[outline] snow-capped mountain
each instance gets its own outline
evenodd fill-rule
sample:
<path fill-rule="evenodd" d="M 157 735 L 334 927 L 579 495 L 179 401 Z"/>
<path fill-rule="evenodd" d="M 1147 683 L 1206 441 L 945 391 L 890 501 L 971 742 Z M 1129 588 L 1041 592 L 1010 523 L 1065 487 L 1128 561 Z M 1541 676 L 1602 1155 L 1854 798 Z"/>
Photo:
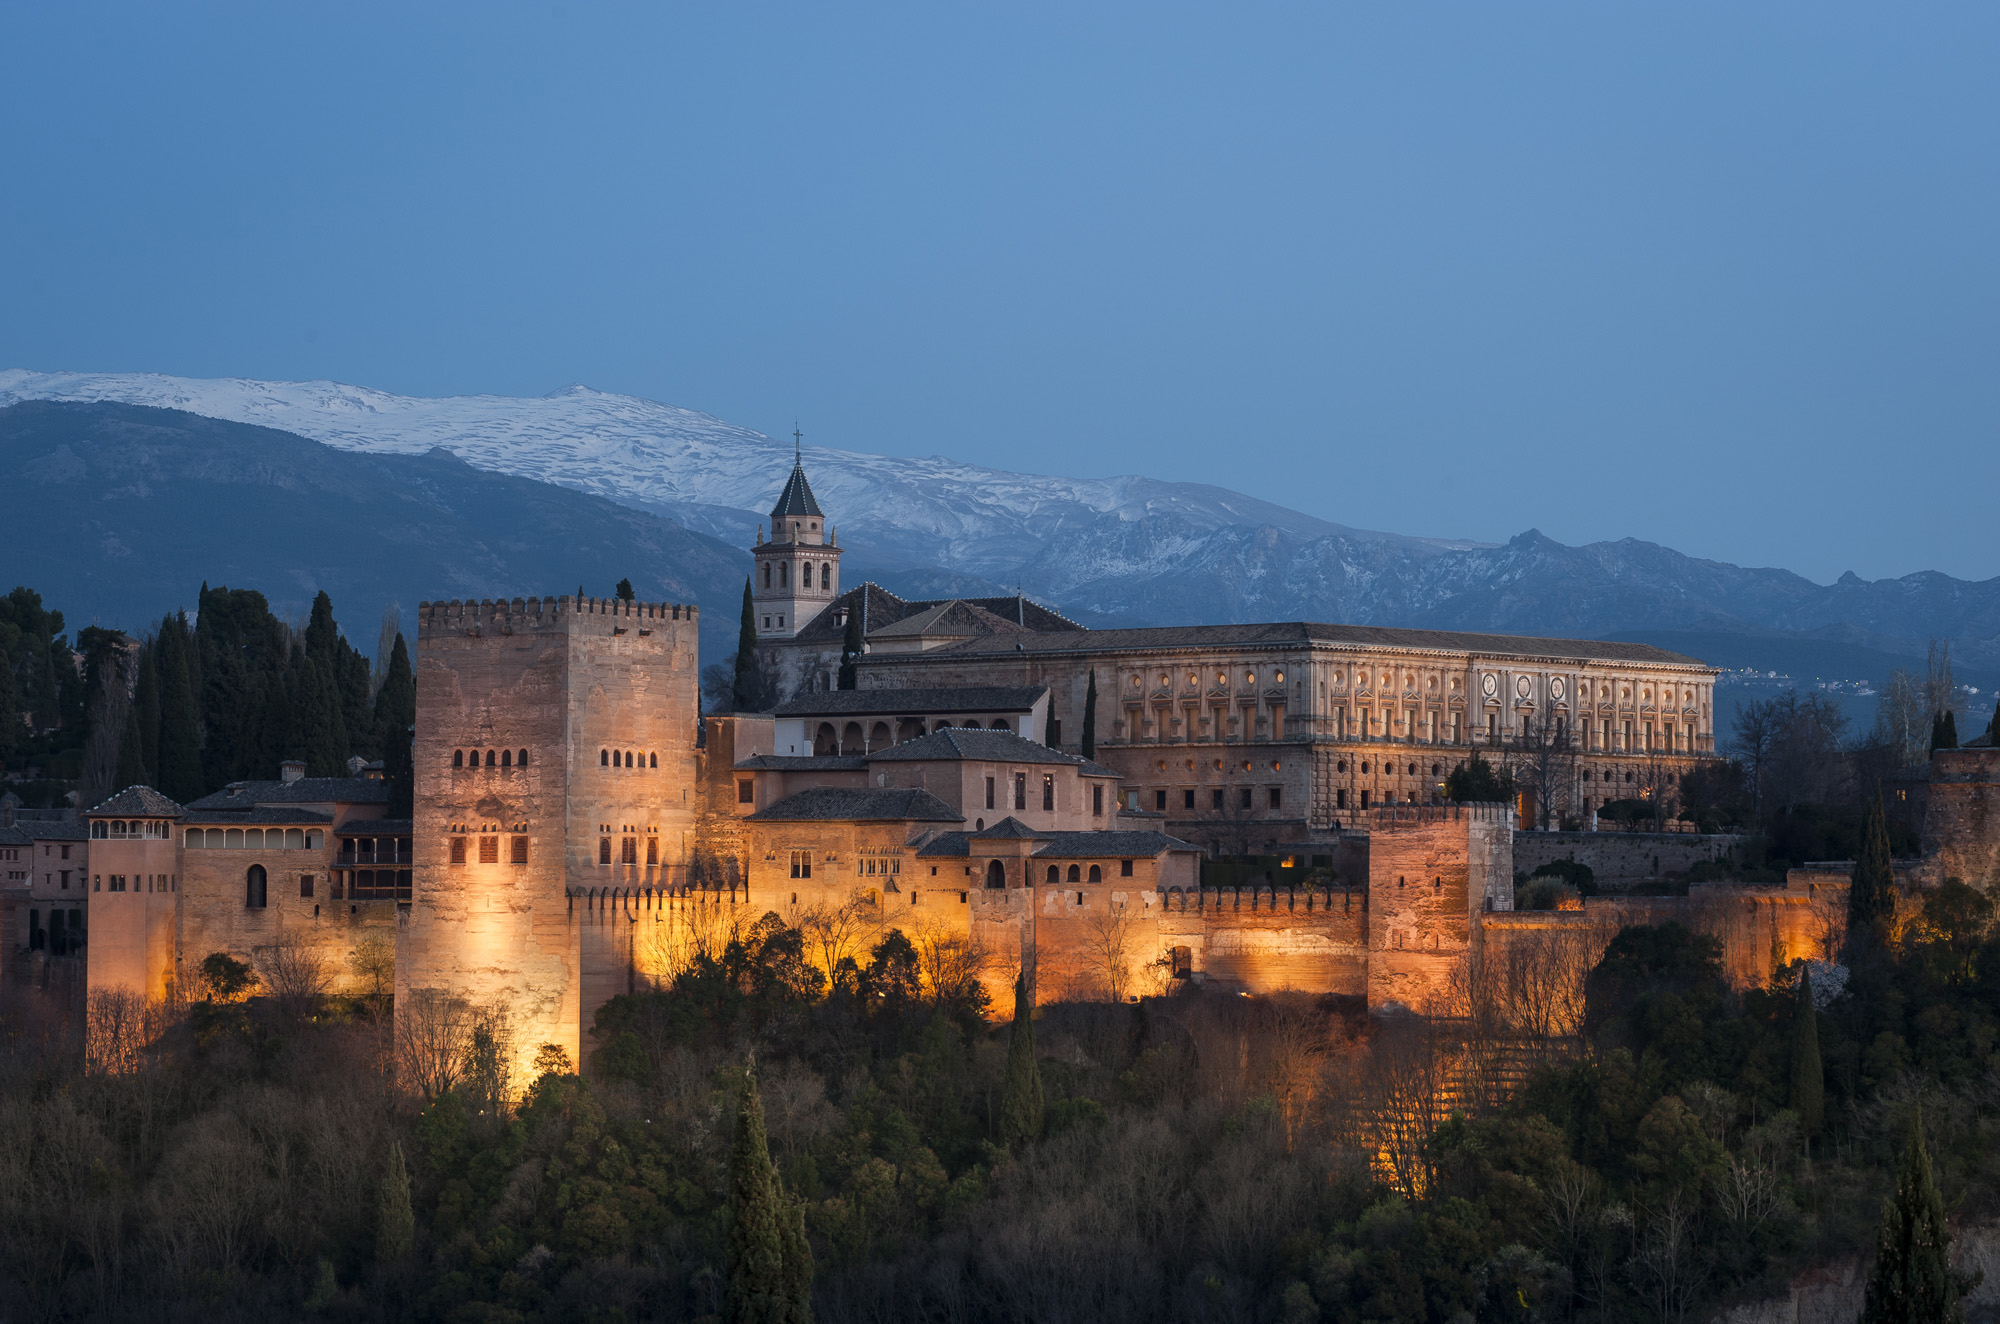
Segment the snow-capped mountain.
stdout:
<path fill-rule="evenodd" d="M 1531 530 L 1500 546 L 1352 529 L 1220 488 L 1139 478 L 1079 479 L 1026 475 L 941 457 L 911 459 L 807 446 L 806 465 L 821 503 L 849 551 L 850 578 L 873 576 L 912 596 L 997 592 L 1017 585 L 1084 621 L 1146 623 L 1306 619 L 1591 636 L 1689 630 L 1747 636 L 1775 632 L 1920 657 L 1927 636 L 1948 636 L 1966 664 L 2000 668 L 2000 578 L 1974 584 L 1931 572 L 1869 583 L 1850 575 L 1826 587 L 1786 571 L 1706 562 L 1636 539 L 1569 548 Z M 791 444 L 695 411 L 574 386 L 545 397 L 412 398 L 330 382 L 288 383 L 0 370 L 0 406 L 31 399 L 140 404 L 279 429 L 351 451 L 420 456 L 442 447 L 479 469 L 550 483 L 672 518 L 744 549 L 789 472 Z"/>
<path fill-rule="evenodd" d="M 773 503 L 789 470 L 794 445 L 695 411 L 575 385 L 537 399 L 490 396 L 415 398 L 340 383 L 181 378 L 154 374 L 9 372 L 0 370 L 0 405 L 26 399 L 141 404 L 281 429 L 345 450 L 419 455 L 441 446 L 477 467 L 556 484 L 677 518 L 692 528 L 744 545 Z M 1187 539 L 1230 527 L 1271 527 L 1294 537 L 1385 541 L 1420 554 L 1474 545 L 1353 530 L 1221 488 L 1127 476 L 1096 480 L 1018 474 L 941 457 L 894 457 L 808 446 L 804 450 L 810 481 L 857 565 L 876 568 L 928 567 L 1012 583 L 1040 553 L 1105 524 L 1173 529 L 1173 537 L 1117 540 L 1123 572 L 1142 573 L 1148 563 L 1174 559 Z M 1053 591 L 1101 574 L 1103 565 L 1065 569 L 1043 563 Z"/>

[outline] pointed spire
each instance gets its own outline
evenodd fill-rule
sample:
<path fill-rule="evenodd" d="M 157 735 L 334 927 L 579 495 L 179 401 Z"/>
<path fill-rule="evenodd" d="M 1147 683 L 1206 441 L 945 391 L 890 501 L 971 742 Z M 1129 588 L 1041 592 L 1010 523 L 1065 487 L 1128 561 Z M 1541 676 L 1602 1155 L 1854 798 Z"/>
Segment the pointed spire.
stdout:
<path fill-rule="evenodd" d="M 795 467 L 802 467 L 802 433 L 795 419 Z"/>

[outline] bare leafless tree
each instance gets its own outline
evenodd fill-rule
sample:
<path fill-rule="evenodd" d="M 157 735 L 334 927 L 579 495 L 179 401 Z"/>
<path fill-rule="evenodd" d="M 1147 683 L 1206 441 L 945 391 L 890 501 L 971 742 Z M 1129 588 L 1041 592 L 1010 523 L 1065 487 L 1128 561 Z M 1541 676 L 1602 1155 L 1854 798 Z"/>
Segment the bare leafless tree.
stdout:
<path fill-rule="evenodd" d="M 878 926 L 878 910 L 863 896 L 856 894 L 838 904 L 819 902 L 800 907 L 793 920 L 819 959 L 819 964 L 830 980 L 841 959 L 856 955 L 866 935 Z"/>
<path fill-rule="evenodd" d="M 367 985 L 370 995 L 378 1003 L 393 986 L 395 970 L 395 948 L 393 940 L 381 933 L 365 933 L 357 943 L 349 962 L 351 970 Z"/>
<path fill-rule="evenodd" d="M 474 1025 L 473 1010 L 464 999 L 440 988 L 419 988 L 399 997 L 395 1013 L 395 1042 L 398 1079 L 407 1087 L 417 1090 L 427 1101 L 450 1091 L 461 1081 Z"/>
<path fill-rule="evenodd" d="M 1571 814 L 1577 780 L 1578 747 L 1566 718 L 1549 714 L 1532 714 L 1523 720 L 1509 760 L 1516 787 L 1534 797 L 1536 826 L 1544 830 Z"/>
<path fill-rule="evenodd" d="M 1703 1279 L 1696 1243 L 1697 1210 L 1675 1193 L 1640 1219 L 1631 1262 L 1634 1283 L 1659 1319 L 1668 1324 L 1685 1319 L 1701 1287 Z"/>
<path fill-rule="evenodd" d="M 274 998 L 281 1013 L 289 1019 L 305 1019 L 318 1010 L 331 985 L 330 963 L 317 945 L 296 937 L 288 936 L 258 952 L 258 964 L 265 986 Z"/>
<path fill-rule="evenodd" d="M 919 973 L 927 995 L 936 1006 L 950 1003 L 971 986 L 978 983 L 986 965 L 985 954 L 973 944 L 969 935 L 948 922 L 925 917 L 911 928 L 910 936 L 917 952 Z"/>
<path fill-rule="evenodd" d="M 1101 906 L 1093 907 L 1086 916 L 1082 946 L 1091 966 L 1091 978 L 1100 992 L 1114 1002 L 1123 1002 L 1128 994 L 1133 975 L 1132 964 L 1138 954 L 1139 936 L 1138 927 L 1122 904 L 1106 896 Z"/>
<path fill-rule="evenodd" d="M 1407 1199 L 1422 1199 L 1434 1184 L 1434 1163 L 1429 1140 L 1454 1104 L 1463 1042 L 1451 1023 L 1427 1015 L 1388 1019 L 1376 1029 L 1368 1061 L 1369 1095 L 1367 1119 L 1370 1143 L 1383 1176 Z"/>
<path fill-rule="evenodd" d="M 1932 637 L 1928 643 L 1926 669 L 1922 698 L 1926 717 L 1934 721 L 1955 710 L 1956 684 L 1951 661 L 1949 640 Z M 1928 747 L 1928 733 L 1926 729 L 1924 741 Z"/>
<path fill-rule="evenodd" d="M 1891 767 L 1900 768 L 1921 762 L 1927 753 L 1929 734 L 1929 713 L 1925 711 L 1926 698 L 1908 670 L 1898 669 L 1891 672 L 1878 699 L 1874 733 L 1875 742 L 1888 752 Z"/>

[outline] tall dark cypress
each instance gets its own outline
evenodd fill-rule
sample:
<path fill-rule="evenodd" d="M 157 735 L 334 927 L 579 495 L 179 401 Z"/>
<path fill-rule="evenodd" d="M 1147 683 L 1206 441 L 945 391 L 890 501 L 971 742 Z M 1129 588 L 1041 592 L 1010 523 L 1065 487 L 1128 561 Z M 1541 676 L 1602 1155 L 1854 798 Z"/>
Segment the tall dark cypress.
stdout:
<path fill-rule="evenodd" d="M 858 598 L 856 604 L 848 610 L 837 685 L 840 690 L 853 690 L 857 688 L 856 662 L 863 653 L 865 641 L 865 634 L 861 619 L 862 603 Z"/>
<path fill-rule="evenodd" d="M 1942 723 L 1941 740 L 1937 748 L 1954 749 L 1959 748 L 1959 740 L 1956 725 L 1955 712 L 1948 711 L 1943 714 Z"/>
<path fill-rule="evenodd" d="M 1850 937 L 1866 932 L 1884 940 L 1894 915 L 1896 894 L 1883 804 L 1879 793 L 1868 811 L 1861 855 L 1854 868 L 1849 895 L 1848 926 Z"/>
<path fill-rule="evenodd" d="M 196 704 L 189 673 L 190 634 L 182 620 L 171 619 L 162 626 L 155 663 L 159 687 L 159 717 L 158 764 L 153 768 L 157 790 L 183 804 L 200 797 L 205 791 L 201 743 Z"/>
<path fill-rule="evenodd" d="M 768 1151 L 763 1112 L 753 1072 L 746 1072 L 727 1169 L 728 1190 L 723 1317 L 726 1324 L 782 1324 L 787 1318 L 785 1284 L 786 1213 Z"/>
<path fill-rule="evenodd" d="M 1823 1123 L 1824 1089 L 1824 1073 L 1817 1032 L 1817 1013 L 1812 991 L 1809 967 L 1801 969 L 1795 1013 L 1791 1082 L 1791 1102 L 1807 1142 L 1818 1133 Z"/>
<path fill-rule="evenodd" d="M 1094 670 L 1090 670 L 1088 677 L 1083 718 L 1083 727 L 1081 741 L 1081 755 L 1086 759 L 1094 759 L 1097 695 Z"/>
<path fill-rule="evenodd" d="M 295 688 L 293 698 L 298 754 L 307 763 L 307 775 L 313 777 L 343 777 L 348 775 L 347 762 L 349 751 L 343 715 L 334 681 L 327 666 L 314 661 L 309 654 L 301 658 L 295 653 L 293 665 Z"/>
<path fill-rule="evenodd" d="M 139 761 L 150 777 L 158 768 L 160 714 L 157 669 L 158 636 L 145 644 L 141 651 L 133 702 L 134 715 L 137 725 L 139 746 L 138 753 Z"/>
<path fill-rule="evenodd" d="M 112 784 L 113 792 L 132 786 L 150 784 L 150 778 L 142 757 L 142 739 L 136 705 L 127 705 L 126 720 L 120 743 Z"/>
<path fill-rule="evenodd" d="M 303 640 L 307 657 L 324 665 L 330 665 L 340 636 L 334 617 L 329 595 L 323 590 L 316 594 Z"/>
<path fill-rule="evenodd" d="M 743 593 L 732 692 L 732 707 L 739 712 L 756 711 L 761 705 L 761 679 L 757 664 L 757 636 L 751 578 L 746 577 Z"/>
<path fill-rule="evenodd" d="M 1015 1001 L 1001 1103 L 1000 1127 L 1002 1144 L 1010 1148 L 1039 1138 L 1043 1128 L 1044 1097 L 1033 1033 L 1033 1004 L 1026 969 L 1017 975 L 1014 993 Z"/>
<path fill-rule="evenodd" d="M 1883 1209 L 1877 1260 L 1866 1287 L 1862 1324 L 1937 1324 L 1962 1320 L 1961 1289 L 1949 1266 L 1950 1235 L 1923 1137 L 1920 1106 L 1913 1109 L 1896 1189 Z"/>
<path fill-rule="evenodd" d="M 407 646 L 400 632 L 395 637 L 385 679 L 376 699 L 375 721 L 380 740 L 384 777 L 388 787 L 389 803 L 385 813 L 388 818 L 405 819 L 413 816 L 413 780 L 412 745 L 416 695 Z"/>

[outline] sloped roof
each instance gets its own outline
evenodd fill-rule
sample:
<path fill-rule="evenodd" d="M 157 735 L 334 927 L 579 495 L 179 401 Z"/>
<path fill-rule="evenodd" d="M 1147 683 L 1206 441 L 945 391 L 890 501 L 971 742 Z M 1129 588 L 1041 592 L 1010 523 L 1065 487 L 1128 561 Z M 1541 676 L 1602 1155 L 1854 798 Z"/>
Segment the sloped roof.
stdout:
<path fill-rule="evenodd" d="M 1166 851 L 1201 851 L 1200 847 L 1162 832 L 1146 830 L 1101 830 L 1046 833 L 1049 843 L 1033 852 L 1038 857 L 1066 858 L 1154 856 Z"/>
<path fill-rule="evenodd" d="M 974 761 L 1076 766 L 1087 776 L 1118 777 L 1118 773 L 1101 765 L 1021 737 L 1010 732 L 968 727 L 944 727 L 928 735 L 865 756 L 870 763 L 907 761 Z"/>
<path fill-rule="evenodd" d="M 214 827 L 283 825 L 316 826 L 332 823 L 331 815 L 316 810 L 272 807 L 254 807 L 245 809 L 225 811 L 190 809 L 185 815 L 185 822 L 190 826 Z"/>
<path fill-rule="evenodd" d="M 959 600 L 949 600 L 911 613 L 899 621 L 870 629 L 868 639 L 887 640 L 935 635 L 968 637 L 982 635 L 1025 633 L 1028 627 L 979 606 Z"/>
<path fill-rule="evenodd" d="M 918 788 L 817 787 L 801 791 L 747 817 L 751 821 L 898 820 L 961 822 L 963 817 L 931 792 Z"/>
<path fill-rule="evenodd" d="M 845 630 L 839 623 L 840 610 L 861 610 L 870 638 L 916 614 L 961 604 L 985 615 L 971 616 L 970 620 L 985 620 L 988 616 L 1013 628 L 1007 634 L 1023 629 L 1035 632 L 1053 631 L 1071 633 L 1085 630 L 1081 625 L 1025 596 L 947 599 L 909 601 L 870 581 L 847 591 L 837 597 L 792 638 L 794 642 L 839 641 Z"/>
<path fill-rule="evenodd" d="M 154 789 L 144 786 L 131 786 L 113 795 L 88 812 L 93 816 L 120 817 L 179 817 L 184 807 Z"/>
<path fill-rule="evenodd" d="M 1047 691 L 1045 686 L 984 686 L 974 687 L 886 688 L 863 690 L 838 690 L 805 694 L 776 706 L 772 711 L 777 716 L 916 715 L 981 712 L 1029 711 Z"/>
<path fill-rule="evenodd" d="M 1253 624 L 1176 626 L 1102 630 L 1034 631 L 966 639 L 923 654 L 877 654 L 868 659 L 871 665 L 897 665 L 906 659 L 1010 653 L 1082 655 L 1131 651 L 1324 644 L 1372 648 L 1421 650 L 1571 662 L 1620 661 L 1648 664 L 1706 667 L 1699 659 L 1639 643 L 1304 622 L 1278 622 Z"/>
<path fill-rule="evenodd" d="M 744 759 L 733 765 L 736 770 L 769 770 L 802 772 L 817 771 L 847 771 L 866 772 L 867 758 L 861 755 L 787 755 L 761 754 Z"/>
<path fill-rule="evenodd" d="M 1042 839 L 1050 834 L 1035 831 L 1010 814 L 990 827 L 978 830 L 966 835 L 973 839 Z"/>
<path fill-rule="evenodd" d="M 823 518 L 821 510 L 814 497 L 802 468 L 802 461 L 797 461 L 771 513 L 772 520 L 790 517 L 804 517 Z"/>
<path fill-rule="evenodd" d="M 340 827 L 335 830 L 335 836 L 340 837 L 409 836 L 413 834 L 414 826 L 413 820 L 365 819 L 354 818 L 348 820 Z"/>
<path fill-rule="evenodd" d="M 390 790 L 385 780 L 364 778 L 303 778 L 295 781 L 260 781 L 236 783 L 191 803 L 187 808 L 207 810 L 243 810 L 263 804 L 307 803 L 386 804 Z"/>

